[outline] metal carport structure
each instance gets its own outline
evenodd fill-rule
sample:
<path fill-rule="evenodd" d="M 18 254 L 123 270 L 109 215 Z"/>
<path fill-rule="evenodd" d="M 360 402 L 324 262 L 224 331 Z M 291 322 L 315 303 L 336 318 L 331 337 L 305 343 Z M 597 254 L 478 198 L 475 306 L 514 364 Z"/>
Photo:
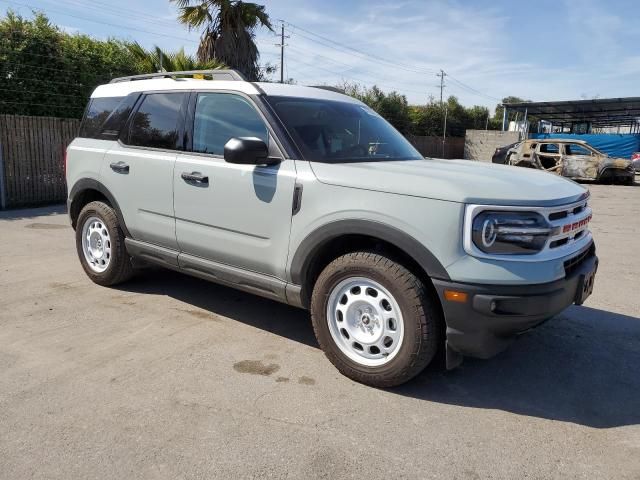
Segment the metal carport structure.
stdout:
<path fill-rule="evenodd" d="M 532 116 L 544 121 L 548 122 L 552 125 L 570 126 L 573 132 L 574 125 L 587 124 L 589 132 L 594 128 L 629 127 L 629 133 L 640 133 L 640 97 L 628 97 L 624 98 L 616 98 L 546 102 L 530 102 L 508 103 L 503 104 L 504 109 L 502 130 L 505 130 L 509 111 L 522 113 L 522 119 L 526 121 L 528 117 Z"/>

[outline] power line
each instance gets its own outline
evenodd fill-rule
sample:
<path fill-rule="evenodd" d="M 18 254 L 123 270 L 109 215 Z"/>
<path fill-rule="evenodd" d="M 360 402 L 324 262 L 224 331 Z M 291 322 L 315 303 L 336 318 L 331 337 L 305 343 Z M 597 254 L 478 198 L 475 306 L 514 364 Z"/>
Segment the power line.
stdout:
<path fill-rule="evenodd" d="M 341 53 L 350 55 L 367 60 L 373 59 L 412 73 L 432 73 L 436 71 L 422 68 L 418 69 L 399 62 L 394 62 L 377 55 L 365 52 L 350 46 L 345 45 L 287 21 L 282 20 L 281 41 L 278 45 L 281 49 L 280 56 L 281 81 L 283 81 L 284 71 L 284 39 L 290 36 L 284 36 L 284 25 L 286 24 L 293 28 L 290 33 L 335 50 Z M 169 38 L 178 39 L 186 42 L 195 43 L 199 42 L 187 38 L 146 30 L 106 22 L 55 10 L 48 9 L 61 15 L 132 31 Z M 491 100 L 500 101 L 500 99 L 486 94 L 462 82 L 441 69 L 437 75 L 441 78 L 440 86 L 441 96 L 441 103 L 443 102 L 444 76 L 448 76 L 456 86 L 468 92 Z M 136 10 L 128 10 L 129 13 L 145 18 L 144 22 L 160 24 L 155 18 Z M 33 9 L 32 5 L 12 0 L 0 0 L 0 2 L 24 6 Z M 113 8 L 102 2 L 93 1 L 93 3 L 101 5 L 106 9 L 116 12 Z M 65 2 L 78 5 L 76 0 L 61 0 Z M 343 75 L 337 72 L 333 72 L 327 69 L 322 69 L 331 73 Z M 415 93 L 424 93 L 405 89 L 404 91 Z M 334 59 L 329 59 L 337 63 L 345 64 Z M 28 55 L 37 55 L 39 54 L 24 53 Z M 299 32 L 307 32 L 308 36 Z M 362 81 L 355 78 L 351 77 L 355 80 Z M 387 86 L 386 88 L 396 88 Z M 47 55 L 39 55 L 45 57 Z"/>
<path fill-rule="evenodd" d="M 20 90 L 8 89 L 0 88 L 0 91 L 6 92 L 23 93 L 42 95 L 46 97 L 54 96 L 63 97 L 68 97 L 77 98 L 82 97 L 76 94 L 72 95 L 70 94 L 66 94 L 56 93 L 48 91 L 40 91 Z"/>
<path fill-rule="evenodd" d="M 152 24 L 166 28 L 175 26 L 175 21 L 164 20 L 158 17 L 155 17 L 136 10 L 128 9 L 127 12 L 127 18 L 130 18 L 147 23 Z M 121 18 L 123 11 L 121 8 L 117 8 L 112 5 L 102 2 L 92 0 L 90 5 L 96 5 L 100 6 L 100 13 L 104 14 L 106 10 L 112 12 L 107 14 Z M 87 7 L 87 3 L 75 0 L 56 0 L 66 3 L 82 7 Z"/>
<path fill-rule="evenodd" d="M 367 84 L 372 84 L 377 85 L 381 87 L 387 88 L 403 93 L 405 92 L 422 94 L 425 92 L 415 91 L 416 90 L 397 89 L 397 87 L 367 80 L 358 77 L 350 76 L 345 75 L 344 72 L 337 72 L 333 70 L 317 65 L 308 63 L 303 61 L 299 59 L 295 59 L 297 62 L 309 67 L 313 67 L 338 76 L 344 79 L 362 83 Z M 290 48 L 295 50 L 295 48 L 291 47 Z"/>
<path fill-rule="evenodd" d="M 73 109 L 84 110 L 85 107 L 73 106 L 65 105 L 45 104 L 26 102 L 12 102 L 0 101 L 0 104 L 19 105 L 37 106 L 46 107 L 58 108 Z"/>
<path fill-rule="evenodd" d="M 47 84 L 58 84 L 67 87 L 90 87 L 88 88 L 95 86 L 92 84 L 87 84 L 77 83 L 63 82 L 52 80 L 44 80 L 36 78 L 15 77 L 11 76 L 7 80 L 13 81 L 30 82 L 35 82 Z"/>
<path fill-rule="evenodd" d="M 282 20 L 286 24 L 294 28 L 294 29 L 291 33 L 295 34 L 314 42 L 321 43 L 318 39 L 322 40 L 325 44 L 325 46 L 339 50 L 347 50 L 359 56 L 369 57 L 394 66 L 398 68 L 416 73 L 435 73 L 435 70 L 423 69 L 418 69 L 399 62 L 394 62 L 377 55 L 365 52 L 350 46 L 345 45 L 306 29 L 286 21 Z M 310 38 L 294 30 L 296 29 L 302 31 L 312 36 L 318 38 L 316 39 Z M 330 45 L 326 45 L 327 42 Z"/>
<path fill-rule="evenodd" d="M 423 74 L 436 73 L 436 70 L 422 69 L 417 69 L 398 62 L 391 61 L 377 55 L 371 54 L 355 48 L 347 46 L 299 26 L 283 20 L 283 22 L 295 29 L 290 31 L 293 34 L 337 51 L 368 60 L 373 59 L 377 60 L 410 72 Z M 441 103 L 443 102 L 444 76 L 448 76 L 458 87 L 463 89 L 470 93 L 492 100 L 501 101 L 495 97 L 486 94 L 460 81 L 453 77 L 448 73 L 441 69 L 437 74 L 441 79 Z M 299 30 L 309 35 L 305 35 L 295 30 Z"/>
<path fill-rule="evenodd" d="M 354 69 L 354 65 L 343 62 L 330 57 L 325 56 L 308 49 L 298 46 L 294 46 L 290 45 L 289 48 L 299 52 L 302 54 L 306 53 L 315 57 L 326 60 L 334 63 L 337 65 L 346 67 L 350 69 Z M 405 82 L 393 80 L 394 83 L 398 84 L 411 85 L 415 85 L 415 82 Z M 370 83 L 376 83 L 376 80 L 371 80 Z M 367 73 L 367 77 L 371 77 L 371 74 Z M 424 92 L 411 91 L 417 93 L 422 93 Z"/>
<path fill-rule="evenodd" d="M 465 89 L 470 92 L 489 99 L 495 100 L 499 102 L 503 101 L 502 100 L 492 96 L 485 94 L 474 88 L 462 82 L 449 74 L 447 74 L 452 81 L 462 88 Z"/>
<path fill-rule="evenodd" d="M 400 88 L 379 82 L 372 78 L 366 79 L 362 77 L 351 77 L 344 74 L 344 72 L 338 72 L 313 64 L 305 63 L 296 58 L 296 62 L 297 61 L 304 64 L 309 67 L 319 68 L 320 69 L 339 76 L 359 82 L 367 84 L 372 84 L 398 91 L 402 93 L 403 92 L 421 94 L 425 93 L 421 91 Z M 304 55 L 304 51 L 298 47 L 289 46 L 289 47 L 293 52 L 298 52 Z M 329 57 L 325 57 L 321 55 L 316 55 L 320 58 L 323 58 L 331 61 L 335 61 Z M 342 63 L 337 61 L 336 61 L 336 63 Z"/>
<path fill-rule="evenodd" d="M 197 41 L 172 35 L 162 34 L 157 32 L 129 27 L 122 25 L 105 22 L 101 20 L 96 20 L 58 11 L 58 10 L 49 9 L 47 10 L 57 14 L 104 25 L 111 26 L 117 28 L 129 30 L 163 37 L 176 39 L 192 43 L 200 43 Z M 30 8 L 36 10 L 32 5 L 12 0 L 0 0 L 0 2 L 11 4 L 14 4 Z"/>

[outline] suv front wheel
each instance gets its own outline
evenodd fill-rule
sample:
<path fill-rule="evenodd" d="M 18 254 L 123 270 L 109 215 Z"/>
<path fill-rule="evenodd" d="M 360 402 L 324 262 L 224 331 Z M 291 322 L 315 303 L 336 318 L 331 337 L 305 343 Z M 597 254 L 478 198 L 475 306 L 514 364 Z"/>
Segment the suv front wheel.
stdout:
<path fill-rule="evenodd" d="M 356 381 L 376 387 L 391 387 L 405 382 L 421 372 L 432 360 L 437 350 L 441 316 L 433 298 L 419 279 L 402 265 L 382 255 L 371 252 L 353 252 L 337 258 L 322 271 L 315 284 L 311 302 L 311 313 L 314 330 L 319 343 L 328 358 L 340 372 Z"/>
<path fill-rule="evenodd" d="M 87 204 L 81 211 L 78 217 L 76 232 L 76 244 L 77 252 L 84 270 L 91 280 L 99 285 L 108 286 L 114 285 L 125 281 L 133 275 L 133 269 L 128 252 L 126 251 L 123 232 L 119 225 L 115 212 L 111 206 L 99 201 L 95 201 Z"/>

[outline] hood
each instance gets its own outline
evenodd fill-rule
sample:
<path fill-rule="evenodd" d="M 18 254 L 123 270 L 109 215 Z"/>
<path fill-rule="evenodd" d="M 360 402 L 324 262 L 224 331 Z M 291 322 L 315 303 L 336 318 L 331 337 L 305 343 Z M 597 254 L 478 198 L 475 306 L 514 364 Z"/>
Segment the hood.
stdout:
<path fill-rule="evenodd" d="M 423 160 L 363 162 L 333 164 L 314 162 L 310 164 L 319 181 L 327 184 L 464 203 L 549 206 L 576 201 L 588 191 L 579 184 L 553 174 L 532 169 L 472 161 L 425 159 Z"/>

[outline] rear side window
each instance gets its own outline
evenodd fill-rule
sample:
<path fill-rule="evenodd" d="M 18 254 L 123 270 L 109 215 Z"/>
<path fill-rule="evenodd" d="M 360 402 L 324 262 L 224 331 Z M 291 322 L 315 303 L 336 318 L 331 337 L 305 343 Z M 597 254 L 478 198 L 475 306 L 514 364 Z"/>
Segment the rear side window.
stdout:
<path fill-rule="evenodd" d="M 178 130 L 180 111 L 184 97 L 184 93 L 154 93 L 145 96 L 139 108 L 133 116 L 130 127 L 128 145 L 168 149 L 176 149 L 179 135 Z"/>
<path fill-rule="evenodd" d="M 251 103 L 239 95 L 223 93 L 202 93 L 198 95 L 196 104 L 193 134 L 193 151 L 220 155 L 224 155 L 224 146 L 232 137 L 256 137 L 268 144 L 268 132 L 264 122 Z"/>
<path fill-rule="evenodd" d="M 99 138 L 109 140 L 118 138 L 121 130 L 124 126 L 140 94 L 135 93 L 129 95 L 123 99 L 104 122 L 100 129 Z"/>
<path fill-rule="evenodd" d="M 105 121 L 113 112 L 125 97 L 100 97 L 91 99 L 80 127 L 79 137 L 88 138 L 98 138 L 102 126 Z"/>

